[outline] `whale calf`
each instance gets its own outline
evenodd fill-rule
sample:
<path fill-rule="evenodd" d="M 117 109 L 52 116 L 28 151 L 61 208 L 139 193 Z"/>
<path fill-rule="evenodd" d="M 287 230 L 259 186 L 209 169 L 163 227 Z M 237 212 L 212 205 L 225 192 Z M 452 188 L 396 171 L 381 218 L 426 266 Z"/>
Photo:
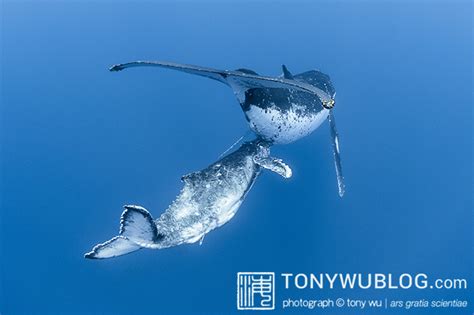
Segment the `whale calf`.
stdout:
<path fill-rule="evenodd" d="M 251 129 L 260 137 L 273 144 L 288 144 L 308 135 L 320 126 L 328 118 L 330 130 L 339 194 L 342 198 L 345 190 L 339 147 L 339 138 L 336 127 L 335 119 L 332 110 L 334 108 L 336 91 L 328 75 L 317 70 L 312 70 L 293 75 L 284 64 L 282 68 L 282 75 L 278 77 L 263 76 L 250 69 L 224 70 L 215 69 L 199 66 L 160 61 L 135 61 L 127 63 L 117 64 L 111 67 L 109 71 L 119 71 L 133 67 L 150 66 L 171 69 L 205 77 L 224 83 L 232 89 L 243 111 Z"/>
<path fill-rule="evenodd" d="M 121 217 L 119 235 L 101 244 L 96 245 L 91 251 L 85 254 L 86 258 L 96 259 L 109 258 L 118 256 L 133 252 L 142 248 L 161 249 L 188 243 L 202 242 L 206 234 L 228 222 L 234 216 L 260 172 L 262 168 L 270 170 L 286 178 L 292 177 L 292 170 L 281 160 L 270 156 L 270 143 L 262 139 L 255 140 L 243 143 L 240 148 L 200 171 L 191 173 L 182 177 L 184 185 L 180 193 L 174 201 L 158 219 L 154 220 L 150 213 L 143 207 L 132 205 L 125 206 Z"/>

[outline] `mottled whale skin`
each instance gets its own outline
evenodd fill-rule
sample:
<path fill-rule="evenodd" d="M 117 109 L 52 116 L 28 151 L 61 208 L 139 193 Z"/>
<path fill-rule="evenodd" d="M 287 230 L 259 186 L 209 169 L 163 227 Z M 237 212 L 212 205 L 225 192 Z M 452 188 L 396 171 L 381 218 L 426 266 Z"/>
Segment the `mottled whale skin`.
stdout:
<path fill-rule="evenodd" d="M 249 69 L 238 69 L 234 71 L 214 69 L 198 66 L 157 61 L 137 61 L 111 66 L 110 71 L 120 71 L 129 67 L 146 66 L 156 66 L 176 70 L 217 80 L 231 87 L 239 102 L 251 129 L 260 137 L 275 144 L 286 144 L 297 140 L 309 134 L 319 127 L 329 115 L 329 111 L 334 105 L 335 90 L 329 76 L 317 70 L 307 71 L 293 76 L 284 65 L 281 77 L 272 77 L 262 76 Z"/>
<path fill-rule="evenodd" d="M 236 213 L 248 192 L 251 188 L 262 168 L 268 169 L 286 178 L 291 177 L 291 169 L 279 159 L 270 157 L 270 143 L 264 140 L 259 139 L 242 144 L 240 148 L 200 171 L 183 176 L 184 186 L 175 200 L 159 218 L 154 221 L 151 215 L 145 208 L 137 206 L 126 206 L 121 218 L 121 223 L 119 235 L 104 243 L 96 245 L 91 251 L 84 256 L 87 258 L 109 258 L 126 254 L 142 248 L 161 249 L 188 243 L 201 242 L 206 234 L 228 222 Z"/>
<path fill-rule="evenodd" d="M 199 66 L 161 61 L 135 61 L 111 66 L 110 71 L 119 71 L 133 67 L 151 66 L 175 70 L 212 79 L 225 84 L 231 88 L 238 100 L 251 129 L 261 138 L 273 144 L 288 144 L 308 135 L 316 129 L 327 119 L 329 120 L 331 139 L 338 186 L 339 196 L 343 196 L 345 189 L 339 147 L 339 140 L 335 120 L 332 109 L 334 108 L 336 91 L 328 75 L 316 70 L 307 71 L 293 76 L 283 64 L 282 69 L 282 76 L 272 77 L 260 75 L 250 69 L 222 70 Z"/>

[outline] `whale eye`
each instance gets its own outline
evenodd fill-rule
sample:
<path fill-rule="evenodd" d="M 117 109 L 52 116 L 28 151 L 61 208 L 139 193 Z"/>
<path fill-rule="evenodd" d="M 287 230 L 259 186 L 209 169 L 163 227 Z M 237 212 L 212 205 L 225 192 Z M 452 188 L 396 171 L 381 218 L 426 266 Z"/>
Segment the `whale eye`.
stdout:
<path fill-rule="evenodd" d="M 332 109 L 335 105 L 335 100 L 333 99 L 329 99 L 331 100 L 323 101 L 322 100 L 322 104 L 324 108 L 328 109 Z"/>

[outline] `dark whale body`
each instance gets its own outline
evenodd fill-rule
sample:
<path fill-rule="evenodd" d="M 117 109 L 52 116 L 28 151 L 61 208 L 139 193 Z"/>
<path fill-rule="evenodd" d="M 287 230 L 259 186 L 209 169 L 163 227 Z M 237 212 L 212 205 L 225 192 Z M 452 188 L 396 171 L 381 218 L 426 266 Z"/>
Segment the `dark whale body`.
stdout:
<path fill-rule="evenodd" d="M 109 71 L 120 71 L 130 67 L 151 66 L 176 70 L 209 78 L 225 84 L 231 88 L 237 98 L 251 129 L 261 138 L 273 144 L 288 144 L 308 135 L 320 126 L 328 118 L 330 122 L 332 145 L 338 183 L 339 195 L 343 195 L 345 190 L 339 149 L 339 141 L 334 117 L 332 110 L 335 104 L 335 89 L 328 75 L 316 70 L 307 71 L 293 76 L 283 64 L 282 69 L 283 74 L 278 77 L 263 76 L 250 69 L 222 70 L 192 65 L 158 61 L 136 61 L 131 63 L 118 64 L 111 67 Z"/>

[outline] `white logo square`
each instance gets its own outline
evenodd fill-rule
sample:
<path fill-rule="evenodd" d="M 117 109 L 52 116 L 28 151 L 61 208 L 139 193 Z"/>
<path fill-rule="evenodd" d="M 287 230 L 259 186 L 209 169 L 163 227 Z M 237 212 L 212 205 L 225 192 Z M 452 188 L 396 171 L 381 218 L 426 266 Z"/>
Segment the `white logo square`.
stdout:
<path fill-rule="evenodd" d="M 237 310 L 275 310 L 275 276 L 274 272 L 237 272 Z"/>

